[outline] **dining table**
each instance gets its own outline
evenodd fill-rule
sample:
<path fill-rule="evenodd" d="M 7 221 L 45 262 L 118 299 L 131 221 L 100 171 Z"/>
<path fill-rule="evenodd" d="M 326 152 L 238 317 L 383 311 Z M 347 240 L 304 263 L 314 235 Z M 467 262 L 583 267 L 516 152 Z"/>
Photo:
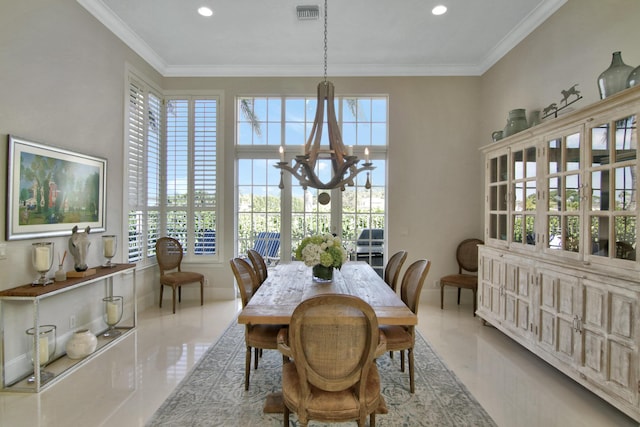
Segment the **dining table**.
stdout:
<path fill-rule="evenodd" d="M 289 324 L 294 310 L 301 302 L 317 295 L 330 293 L 356 296 L 368 303 L 374 309 L 380 325 L 417 325 L 417 317 L 404 303 L 401 299 L 386 283 L 370 265 L 362 261 L 349 261 L 334 271 L 332 281 L 327 283 L 313 282 L 312 268 L 299 261 L 294 261 L 287 263 L 281 263 L 269 269 L 267 278 L 261 285 L 238 316 L 238 324 Z"/>

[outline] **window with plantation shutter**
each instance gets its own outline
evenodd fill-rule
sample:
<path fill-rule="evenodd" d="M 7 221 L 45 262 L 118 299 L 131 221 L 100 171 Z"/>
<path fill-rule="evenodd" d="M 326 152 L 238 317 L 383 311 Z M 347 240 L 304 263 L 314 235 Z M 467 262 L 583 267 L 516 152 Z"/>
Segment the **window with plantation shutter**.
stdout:
<path fill-rule="evenodd" d="M 216 255 L 217 197 L 217 141 L 218 97 L 184 96 L 161 97 L 141 80 L 131 74 L 128 85 L 126 140 L 128 144 L 127 160 L 128 230 L 128 261 L 142 264 L 155 261 L 155 244 L 158 237 L 166 235 L 179 239 L 187 256 Z"/>
<path fill-rule="evenodd" d="M 146 259 L 155 255 L 155 241 L 157 237 L 159 222 L 159 174 L 162 121 L 161 98 L 156 94 L 152 92 L 141 82 L 130 76 L 128 95 L 128 119 L 126 136 L 128 145 L 127 165 L 128 173 L 127 187 L 128 201 L 128 262 L 144 263 Z"/>

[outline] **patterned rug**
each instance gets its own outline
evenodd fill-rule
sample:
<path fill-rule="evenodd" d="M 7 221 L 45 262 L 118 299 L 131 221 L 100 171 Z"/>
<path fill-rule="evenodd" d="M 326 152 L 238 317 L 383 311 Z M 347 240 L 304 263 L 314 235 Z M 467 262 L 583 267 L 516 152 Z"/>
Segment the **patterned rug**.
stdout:
<path fill-rule="evenodd" d="M 282 357 L 278 351 L 265 350 L 257 371 L 252 368 L 249 391 L 244 391 L 244 362 L 245 358 L 244 327 L 234 322 L 225 332 L 218 341 L 209 348 L 203 357 L 155 413 L 146 425 L 150 427 L 166 426 L 177 427 L 220 426 L 282 426 L 282 414 L 262 413 L 267 395 L 280 390 Z M 422 336 L 416 333 L 415 366 L 415 394 L 409 394 L 408 368 L 404 373 L 400 372 L 399 353 L 395 353 L 393 360 L 387 354 L 377 360 L 382 382 L 382 391 L 389 413 L 376 415 L 376 425 L 381 427 L 416 426 L 452 427 L 471 426 L 495 426 L 494 422 L 466 388 L 444 364 Z M 291 426 L 299 426 L 296 415 L 292 414 L 290 420 Z M 310 426 L 334 425 L 311 421 Z"/>

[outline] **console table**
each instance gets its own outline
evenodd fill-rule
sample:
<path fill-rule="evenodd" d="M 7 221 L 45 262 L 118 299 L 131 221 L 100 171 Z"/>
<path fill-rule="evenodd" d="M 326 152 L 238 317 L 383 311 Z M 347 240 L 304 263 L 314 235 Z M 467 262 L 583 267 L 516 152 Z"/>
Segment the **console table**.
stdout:
<path fill-rule="evenodd" d="M 45 286 L 34 286 L 28 284 L 5 290 L 0 292 L 0 326 L 1 348 L 0 355 L 1 391 L 22 392 L 39 392 L 48 387 L 84 364 L 93 357 L 99 354 L 134 331 L 137 321 L 137 316 L 135 264 L 114 264 L 114 267 L 94 267 L 96 273 L 86 277 L 72 278 Z M 17 379 L 8 379 L 7 370 L 7 346 L 5 329 L 8 325 L 5 316 L 5 305 L 14 302 L 31 302 L 33 313 L 33 326 L 35 330 L 35 335 L 39 337 L 40 327 L 40 305 L 48 298 L 101 282 L 106 282 L 105 296 L 113 296 L 113 280 L 115 276 L 132 273 L 132 293 L 133 297 L 132 306 L 133 314 L 128 320 L 128 325 L 118 324 L 117 329 L 122 333 L 115 337 L 103 337 L 102 335 L 106 330 L 97 333 L 98 343 L 96 350 L 90 355 L 78 360 L 71 359 L 63 353 L 54 355 L 55 359 L 46 365 L 46 370 L 54 374 L 53 378 L 43 384 L 41 380 L 39 363 L 35 363 L 33 370 L 34 381 L 27 380 L 32 375 L 31 371 Z M 38 360 L 40 340 L 34 340 L 32 352 L 33 360 Z M 64 347 L 59 338 L 55 337 L 57 348 Z"/>

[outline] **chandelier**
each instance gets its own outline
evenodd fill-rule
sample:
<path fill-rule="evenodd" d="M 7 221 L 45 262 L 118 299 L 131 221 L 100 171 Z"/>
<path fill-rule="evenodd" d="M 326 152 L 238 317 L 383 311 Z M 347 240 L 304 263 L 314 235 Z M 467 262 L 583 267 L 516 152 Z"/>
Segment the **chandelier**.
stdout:
<path fill-rule="evenodd" d="M 358 166 L 359 158 L 353 154 L 353 147 L 346 150 L 336 118 L 334 100 L 334 85 L 327 78 L 327 0 L 324 1 L 324 80 L 319 83 L 317 89 L 317 108 L 311 132 L 304 146 L 304 153 L 296 155 L 294 164 L 290 166 L 284 159 L 284 149 L 280 145 L 280 161 L 274 166 L 281 170 L 280 190 L 284 188 L 283 174 L 285 170 L 291 173 L 305 190 L 309 187 L 319 189 L 334 189 L 339 188 L 344 191 L 346 185 L 353 186 L 355 176 L 360 172 L 373 170 L 375 166 L 370 162 L 368 148 L 365 148 L 365 162 Z M 316 163 L 322 159 L 331 160 L 333 173 L 330 181 L 324 182 L 316 175 Z M 326 121 L 329 144 L 328 149 L 320 147 L 326 110 Z M 365 188 L 371 188 L 368 171 Z"/>

